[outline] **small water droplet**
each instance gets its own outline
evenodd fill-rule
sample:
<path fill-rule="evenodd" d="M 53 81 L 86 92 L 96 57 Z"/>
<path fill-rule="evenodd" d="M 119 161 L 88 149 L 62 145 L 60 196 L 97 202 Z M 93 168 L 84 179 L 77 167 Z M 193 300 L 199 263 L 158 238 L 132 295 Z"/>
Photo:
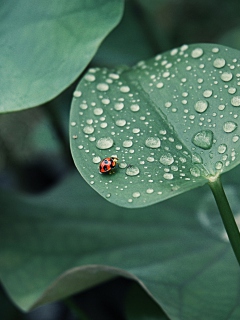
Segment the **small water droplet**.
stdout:
<path fill-rule="evenodd" d="M 97 89 L 100 91 L 108 91 L 109 87 L 109 85 L 105 83 L 100 83 L 97 85 Z"/>
<path fill-rule="evenodd" d="M 236 107 L 240 106 L 240 96 L 236 96 L 231 99 L 231 104 L 235 107 Z"/>
<path fill-rule="evenodd" d="M 226 63 L 225 59 L 221 58 L 216 58 L 218 59 L 215 59 L 213 63 L 214 67 L 219 68 L 220 68 L 224 67 Z"/>
<path fill-rule="evenodd" d="M 140 108 L 138 104 L 134 104 L 130 106 L 131 111 L 136 112 L 140 110 Z"/>
<path fill-rule="evenodd" d="M 130 176 L 134 176 L 138 175 L 140 171 L 138 167 L 133 165 L 129 165 L 126 169 L 126 175 Z"/>
<path fill-rule="evenodd" d="M 101 108 L 95 108 L 93 112 L 95 115 L 102 115 L 103 111 L 103 109 Z"/>
<path fill-rule="evenodd" d="M 73 94 L 74 97 L 76 98 L 81 97 L 82 93 L 81 91 L 77 90 L 75 90 Z"/>
<path fill-rule="evenodd" d="M 129 148 L 130 147 L 134 144 L 133 143 L 131 140 L 127 140 L 123 141 L 123 147 Z"/>
<path fill-rule="evenodd" d="M 225 144 L 220 144 L 218 147 L 218 152 L 221 154 L 225 153 L 227 149 L 227 145 Z"/>
<path fill-rule="evenodd" d="M 197 177 L 201 176 L 200 175 L 200 171 L 199 168 L 195 167 L 191 167 L 193 168 L 190 168 L 190 172 L 192 176 Z"/>
<path fill-rule="evenodd" d="M 195 164 L 201 164 L 203 162 L 202 158 L 199 154 L 194 152 L 193 154 L 192 152 L 192 162 Z"/>
<path fill-rule="evenodd" d="M 205 150 L 210 149 L 212 147 L 213 139 L 213 132 L 210 130 L 203 130 L 199 132 L 198 132 L 193 136 L 192 141 L 194 145 L 201 148 Z"/>
<path fill-rule="evenodd" d="M 201 113 L 205 112 L 208 107 L 208 102 L 204 100 L 200 100 L 198 101 L 197 101 L 194 107 L 197 112 Z"/>
<path fill-rule="evenodd" d="M 108 149 L 112 147 L 114 142 L 112 138 L 108 137 L 104 137 L 106 138 L 100 138 L 98 141 L 97 139 L 96 146 L 99 150 L 100 149 Z"/>
<path fill-rule="evenodd" d="M 233 142 L 237 142 L 239 140 L 239 136 L 237 135 L 235 135 L 232 139 Z"/>
<path fill-rule="evenodd" d="M 122 127 L 126 125 L 126 120 L 122 119 L 118 119 L 117 121 L 116 119 L 116 125 L 120 127 Z"/>
<path fill-rule="evenodd" d="M 203 50 L 201 48 L 197 48 L 195 49 L 191 52 L 191 56 L 194 58 L 198 58 L 202 56 L 203 54 Z"/>
<path fill-rule="evenodd" d="M 238 126 L 237 123 L 230 121 L 226 121 L 228 122 L 225 122 L 223 126 L 223 130 L 227 133 L 230 133 L 237 129 Z"/>
<path fill-rule="evenodd" d="M 150 194 L 154 192 L 155 191 L 151 188 L 150 188 L 146 190 L 146 193 Z"/>
<path fill-rule="evenodd" d="M 161 142 L 159 138 L 157 137 L 150 137 L 146 139 L 145 144 L 147 147 L 152 148 L 159 148 L 161 144 Z"/>
<path fill-rule="evenodd" d="M 74 122 L 71 122 L 71 126 L 74 126 L 72 127 L 76 126 L 76 122 L 72 121 Z"/>
<path fill-rule="evenodd" d="M 172 180 L 174 177 L 172 173 L 164 173 L 163 175 L 164 179 L 168 180 Z"/>
<path fill-rule="evenodd" d="M 95 81 L 96 77 L 92 74 L 86 74 L 84 78 L 86 78 L 84 79 L 91 82 Z"/>
<path fill-rule="evenodd" d="M 131 195 L 135 198 L 141 197 L 139 196 L 141 195 L 140 192 L 135 192 Z"/>
<path fill-rule="evenodd" d="M 226 82 L 230 81 L 233 77 L 233 74 L 230 72 L 223 72 L 221 75 L 221 79 Z"/>
<path fill-rule="evenodd" d="M 120 86 L 120 91 L 124 93 L 126 93 L 130 91 L 130 88 L 127 86 L 122 86 L 121 88 Z"/>
<path fill-rule="evenodd" d="M 109 192 L 106 196 L 106 198 L 110 198 L 111 196 L 111 194 Z"/>
<path fill-rule="evenodd" d="M 86 126 L 83 128 L 83 132 L 87 134 L 92 134 L 94 132 L 94 128 L 91 126 Z"/>
<path fill-rule="evenodd" d="M 206 98 L 208 98 L 212 96 L 213 92 L 212 90 L 206 90 L 203 92 L 203 96 Z"/>
<path fill-rule="evenodd" d="M 119 111 L 123 109 L 124 108 L 124 104 L 121 102 L 117 103 L 115 103 L 114 108 L 115 110 Z"/>
<path fill-rule="evenodd" d="M 163 82 L 158 82 L 160 83 L 157 83 L 156 87 L 158 88 L 162 88 L 164 86 Z"/>
<path fill-rule="evenodd" d="M 166 154 L 161 156 L 159 161 L 164 165 L 171 165 L 174 161 L 174 160 L 173 156 L 169 153 Z"/>
<path fill-rule="evenodd" d="M 223 166 L 223 163 L 221 161 L 217 161 L 219 162 L 216 162 L 215 167 L 217 170 L 221 170 Z"/>
<path fill-rule="evenodd" d="M 93 156 L 93 163 L 97 164 L 98 163 L 102 160 L 101 159 L 99 156 L 95 156 L 94 158 Z"/>
<path fill-rule="evenodd" d="M 154 162 L 155 158 L 154 160 L 154 157 L 149 157 L 151 156 L 147 157 L 147 161 L 150 162 Z"/>

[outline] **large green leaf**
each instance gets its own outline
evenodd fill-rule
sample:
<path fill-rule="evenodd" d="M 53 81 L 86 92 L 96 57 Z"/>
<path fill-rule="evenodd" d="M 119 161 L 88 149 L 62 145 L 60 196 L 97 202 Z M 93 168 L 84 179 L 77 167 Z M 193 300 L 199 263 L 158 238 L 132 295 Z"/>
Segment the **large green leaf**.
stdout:
<path fill-rule="evenodd" d="M 33 198 L 29 198 L 1 192 L 0 199 L 2 210 L 0 217 L 0 277 L 9 294 L 20 307 L 26 310 L 33 306 L 56 300 L 111 278 L 116 275 L 121 275 L 136 279 L 147 289 L 171 319 L 182 319 L 186 320 L 199 319 L 238 320 L 240 316 L 239 299 L 239 284 L 240 278 L 239 269 L 229 243 L 221 237 L 221 233 L 217 234 L 199 218 L 199 204 L 205 201 L 205 187 L 200 190 L 204 193 L 194 190 L 181 196 L 146 209 L 133 210 L 120 208 L 107 202 L 89 187 L 76 174 L 67 180 L 59 187 L 48 194 Z M 233 175 L 238 176 L 240 172 L 235 170 Z"/>
<path fill-rule="evenodd" d="M 74 81 L 84 69 L 92 58 L 104 37 L 115 27 L 121 18 L 123 7 L 123 0 L 94 0 L 82 1 L 76 0 L 68 1 L 64 0 L 54 1 L 22 0 L 18 1 L 5 1 L 1 3 L 0 18 L 0 28 L 1 32 L 0 41 L 1 50 L 0 59 L 1 76 L 0 85 L 1 90 L 0 103 L 0 112 L 14 111 L 31 107 L 41 104 L 53 98 Z"/>
<path fill-rule="evenodd" d="M 105 198 L 116 204 L 127 207 L 138 207 L 147 206 L 204 184 L 239 164 L 239 131 L 240 97 L 239 90 L 240 80 L 239 65 L 240 52 L 220 45 L 204 44 L 195 44 L 172 50 L 147 61 L 141 61 L 134 68 L 102 69 L 91 69 L 80 82 L 73 97 L 70 119 L 71 149 L 76 166 L 86 181 Z M 119 158 L 119 168 L 112 174 L 99 174 L 98 166 L 101 159 L 114 155 Z"/>

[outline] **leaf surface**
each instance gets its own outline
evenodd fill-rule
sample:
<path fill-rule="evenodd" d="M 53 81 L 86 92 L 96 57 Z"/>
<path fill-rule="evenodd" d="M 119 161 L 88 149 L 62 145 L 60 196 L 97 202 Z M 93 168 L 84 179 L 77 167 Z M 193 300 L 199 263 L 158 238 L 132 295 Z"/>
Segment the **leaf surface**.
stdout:
<path fill-rule="evenodd" d="M 91 69 L 80 82 L 74 94 L 71 110 L 71 124 L 70 129 L 72 154 L 77 168 L 88 183 L 106 199 L 118 205 L 128 207 L 143 207 L 163 200 L 207 183 L 211 179 L 233 168 L 240 162 L 239 151 L 239 117 L 240 111 L 239 76 L 239 52 L 224 46 L 208 44 L 195 44 L 174 49 L 147 61 L 141 61 L 134 68 L 100 69 Z M 101 160 L 112 155 L 119 157 L 119 167 L 111 174 L 99 174 L 98 166 Z"/>
<path fill-rule="evenodd" d="M 16 2 L 12 0 L 2 2 L 0 16 L 0 27 L 1 31 L 0 42 L 1 49 L 0 60 L 1 75 L 0 84 L 1 91 L 0 102 L 0 112 L 9 112 L 28 108 L 42 104 L 56 96 L 73 82 L 85 68 L 94 55 L 103 39 L 117 24 L 122 16 L 123 0 L 94 0 L 82 1 L 74 0 L 69 2 L 65 0 L 57 1 L 48 1 L 44 0 L 40 2 L 35 0 L 30 1 L 22 0 Z"/>

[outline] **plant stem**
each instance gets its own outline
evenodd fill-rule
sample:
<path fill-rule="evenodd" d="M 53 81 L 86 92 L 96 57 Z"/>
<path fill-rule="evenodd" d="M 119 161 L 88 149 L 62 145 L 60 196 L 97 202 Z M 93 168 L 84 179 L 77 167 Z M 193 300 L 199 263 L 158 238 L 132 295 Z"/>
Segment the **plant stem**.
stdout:
<path fill-rule="evenodd" d="M 217 178 L 217 179 L 213 181 L 209 181 L 209 185 L 211 189 L 217 204 L 226 231 L 233 250 L 240 266 L 240 234 L 236 222 L 225 193 L 221 182 L 220 177 Z"/>
<path fill-rule="evenodd" d="M 79 320 L 88 320 L 88 318 L 85 314 L 75 303 L 71 298 L 67 298 L 63 300 L 64 303 L 71 311 Z"/>

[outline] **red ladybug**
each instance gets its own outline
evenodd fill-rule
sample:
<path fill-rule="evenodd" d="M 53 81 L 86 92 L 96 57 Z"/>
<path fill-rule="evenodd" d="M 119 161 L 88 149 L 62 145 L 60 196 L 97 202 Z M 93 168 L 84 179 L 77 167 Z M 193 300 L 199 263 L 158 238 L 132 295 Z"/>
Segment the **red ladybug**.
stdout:
<path fill-rule="evenodd" d="M 116 166 L 118 158 L 114 156 L 110 157 L 108 157 L 103 159 L 100 163 L 99 165 L 99 169 L 100 173 L 108 173 L 112 171 Z"/>

